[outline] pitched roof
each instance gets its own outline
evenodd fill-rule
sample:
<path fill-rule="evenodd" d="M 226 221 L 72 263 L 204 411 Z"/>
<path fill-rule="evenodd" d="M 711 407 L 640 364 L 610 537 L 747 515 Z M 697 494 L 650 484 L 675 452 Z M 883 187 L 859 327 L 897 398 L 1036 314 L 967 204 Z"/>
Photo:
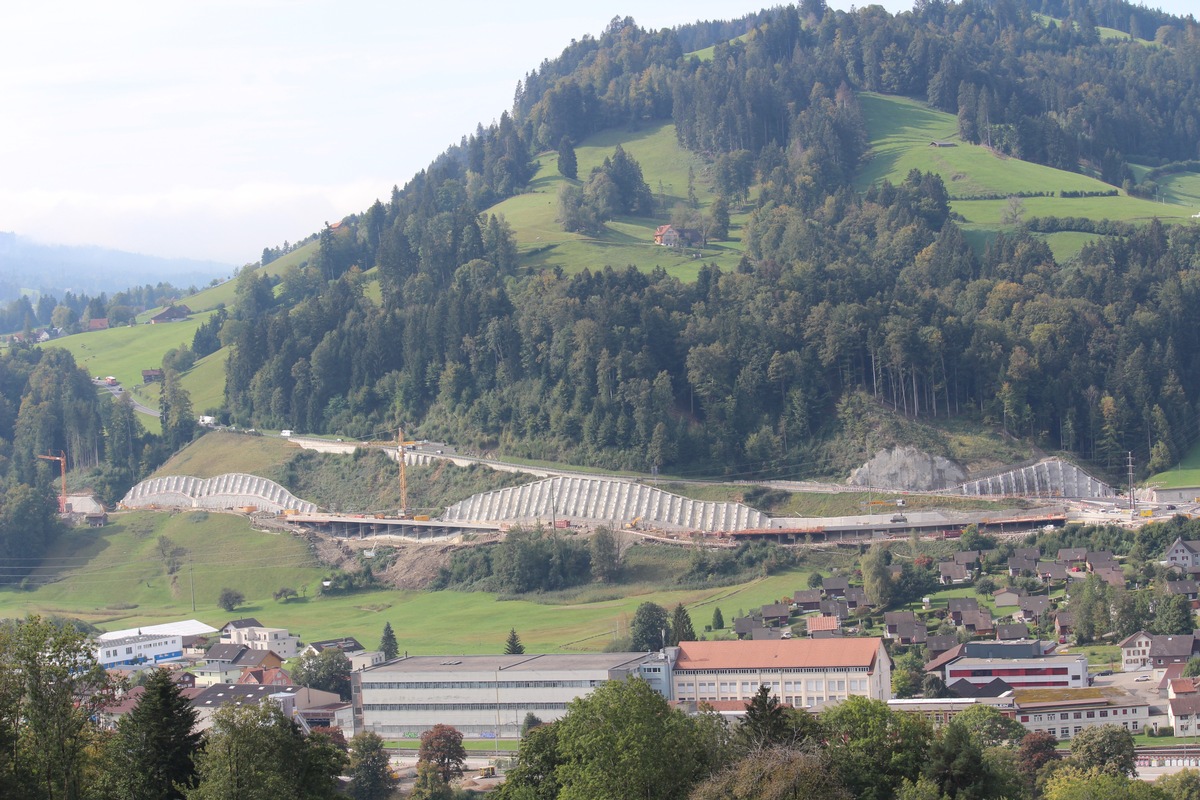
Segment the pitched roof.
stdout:
<path fill-rule="evenodd" d="M 1140 637 L 1150 636 L 1145 630 L 1140 630 L 1127 637 L 1118 644 L 1118 646 L 1123 648 L 1131 646 L 1134 641 Z"/>
<path fill-rule="evenodd" d="M 1194 636 L 1168 635 L 1156 635 L 1151 637 L 1151 643 L 1148 654 L 1153 658 L 1164 657 L 1177 657 L 1190 656 L 1195 642 Z"/>
<path fill-rule="evenodd" d="M 806 604 L 819 603 L 822 596 L 820 589 L 811 589 L 809 590 L 798 590 L 794 593 L 793 602 L 797 604 Z"/>
<path fill-rule="evenodd" d="M 1026 623 L 1010 623 L 997 626 L 996 631 L 996 638 L 999 640 L 1008 640 L 1028 638 L 1029 632 Z"/>
<path fill-rule="evenodd" d="M 964 644 L 960 643 L 949 649 L 925 664 L 923 668 L 924 672 L 930 672 L 938 670 L 947 664 L 963 655 L 965 648 Z"/>
<path fill-rule="evenodd" d="M 903 622 L 897 625 L 897 637 L 901 639 L 907 639 L 917 643 L 924 643 L 927 639 L 927 626 L 923 623 L 907 622 Z"/>
<path fill-rule="evenodd" d="M 971 611 L 978 610 L 979 607 L 977 599 L 972 597 L 952 597 L 947 599 L 947 608 L 950 613 Z"/>
<path fill-rule="evenodd" d="M 242 652 L 249 649 L 243 645 L 220 643 L 212 646 L 206 651 L 205 658 L 209 663 L 227 662 L 232 663 L 240 656 Z"/>
<path fill-rule="evenodd" d="M 1177 538 L 1177 540 L 1173 543 L 1169 549 L 1173 548 L 1177 544 L 1182 546 L 1189 551 L 1193 553 L 1200 553 L 1200 540 L 1184 540 L 1181 538 Z"/>
<path fill-rule="evenodd" d="M 1193 580 L 1181 580 L 1177 581 L 1166 581 L 1166 589 L 1168 594 L 1178 594 L 1182 595 L 1195 594 L 1200 592 L 1200 582 Z"/>
<path fill-rule="evenodd" d="M 944 578 L 952 580 L 964 580 L 968 577 L 965 565 L 953 562 L 940 562 L 938 565 L 940 575 Z"/>
<path fill-rule="evenodd" d="M 880 638 L 848 638 L 844 639 L 798 639 L 767 641 L 730 641 L 680 642 L 676 670 L 755 668 L 828 668 L 848 666 L 874 667 L 882 642 Z"/>
<path fill-rule="evenodd" d="M 255 618 L 242 618 L 227 622 L 220 630 L 233 629 L 237 629 L 253 627 L 263 627 L 261 623 Z"/>
<path fill-rule="evenodd" d="M 1033 611 L 1040 612 L 1044 611 L 1049 607 L 1050 603 L 1049 597 L 1042 595 L 1033 595 L 1020 598 L 1019 603 L 1019 607 L 1024 611 Z"/>
<path fill-rule="evenodd" d="M 806 618 L 807 629 L 809 632 L 820 631 L 832 631 L 840 629 L 840 622 L 838 618 L 834 616 L 815 616 Z"/>
<path fill-rule="evenodd" d="M 884 613 L 885 625 L 895 625 L 904 622 L 916 622 L 916 616 L 914 611 L 893 611 Z"/>
<path fill-rule="evenodd" d="M 958 644 L 958 639 L 957 634 L 944 634 L 936 635 L 928 635 L 926 639 L 926 647 L 929 652 L 939 651 L 943 652 L 952 648 Z"/>
<path fill-rule="evenodd" d="M 1170 698 L 1169 703 L 1171 713 L 1176 716 L 1187 715 L 1194 715 L 1200 713 L 1200 694 L 1188 694 Z"/>

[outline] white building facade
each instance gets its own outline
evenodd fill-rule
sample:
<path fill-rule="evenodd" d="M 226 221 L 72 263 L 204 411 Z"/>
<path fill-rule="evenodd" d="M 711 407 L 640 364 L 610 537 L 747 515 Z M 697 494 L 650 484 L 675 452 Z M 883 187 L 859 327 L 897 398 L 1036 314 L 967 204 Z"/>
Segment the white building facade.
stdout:
<path fill-rule="evenodd" d="M 825 639 L 689 642 L 680 643 L 671 672 L 671 699 L 682 702 L 725 701 L 750 701 L 763 684 L 782 702 L 801 708 L 842 701 L 851 696 L 861 696 L 884 701 L 891 699 L 891 661 L 880 638 L 834 638 Z"/>
<path fill-rule="evenodd" d="M 181 659 L 183 655 L 182 636 L 178 634 L 143 634 L 115 638 L 98 640 L 93 643 L 97 661 L 106 669 L 110 668 L 148 663 L 156 663 Z"/>
<path fill-rule="evenodd" d="M 606 682 L 635 676 L 645 678 L 662 691 L 664 662 L 662 655 L 645 653 L 440 656 L 415 656 L 395 659 L 351 674 L 354 733 L 371 730 L 386 739 L 418 739 L 421 733 L 439 723 L 453 726 L 468 738 L 518 738 L 524 718 L 529 712 L 548 723 L 565 715 L 568 704 Z"/>
<path fill-rule="evenodd" d="M 299 636 L 290 634 L 286 628 L 255 627 L 234 628 L 229 631 L 227 635 L 222 637 L 222 641 L 227 641 L 232 644 L 243 645 L 252 649 L 261 650 L 271 650 L 284 659 L 294 658 L 299 652 Z"/>

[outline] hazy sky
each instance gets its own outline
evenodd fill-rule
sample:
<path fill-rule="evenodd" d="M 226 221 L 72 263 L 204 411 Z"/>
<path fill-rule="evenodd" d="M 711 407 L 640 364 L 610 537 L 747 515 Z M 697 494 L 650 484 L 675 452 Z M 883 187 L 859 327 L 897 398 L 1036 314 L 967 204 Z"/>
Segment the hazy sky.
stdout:
<path fill-rule="evenodd" d="M 12 4 L 0 29 L 0 97 L 5 121 L 0 129 L 0 228 L 49 243 L 90 244 L 156 255 L 204 258 L 240 264 L 257 260 L 263 247 L 299 239 L 386 196 L 479 122 L 486 124 L 511 107 L 517 80 L 584 34 L 597 35 L 613 16 L 633 16 L 642 27 L 659 28 L 701 19 L 732 18 L 774 3 L 763 0 L 603 0 L 599 2 L 466 0 L 441 3 L 277 0 L 205 0 L 201 2 L 45 2 Z M 1161 6 L 1175 13 L 1192 13 L 1191 0 L 1164 0 Z M 896 12 L 912 3 L 889 0 L 881 4 Z"/>

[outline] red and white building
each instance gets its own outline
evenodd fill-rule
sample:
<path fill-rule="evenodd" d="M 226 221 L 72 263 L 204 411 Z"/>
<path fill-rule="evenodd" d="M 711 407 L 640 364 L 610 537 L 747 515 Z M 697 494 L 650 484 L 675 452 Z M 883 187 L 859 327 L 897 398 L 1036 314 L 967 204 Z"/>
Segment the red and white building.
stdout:
<path fill-rule="evenodd" d="M 769 686 L 773 695 L 783 702 L 798 708 L 805 708 L 828 702 L 839 702 L 850 696 L 861 696 L 885 701 L 891 698 L 891 661 L 880 638 L 832 638 L 762 641 L 724 641 L 680 642 L 671 675 L 672 699 L 679 702 L 722 701 L 749 702 L 763 685 Z"/>
<path fill-rule="evenodd" d="M 998 678 L 1017 690 L 1024 688 L 1081 688 L 1087 686 L 1088 665 L 1086 657 L 1082 655 L 1051 656 L 1020 658 L 983 658 L 963 657 L 955 659 L 944 666 L 944 680 L 948 686 L 963 679 L 975 685 L 986 685 Z"/>

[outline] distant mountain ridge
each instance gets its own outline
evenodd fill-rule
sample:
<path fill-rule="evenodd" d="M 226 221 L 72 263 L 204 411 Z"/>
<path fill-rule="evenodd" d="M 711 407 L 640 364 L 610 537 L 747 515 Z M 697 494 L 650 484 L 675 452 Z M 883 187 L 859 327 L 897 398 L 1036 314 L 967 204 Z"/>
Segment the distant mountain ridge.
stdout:
<path fill-rule="evenodd" d="M 165 281 L 180 286 L 205 286 L 213 279 L 230 275 L 235 266 L 213 261 L 162 257 L 118 251 L 94 246 L 73 246 L 44 244 L 12 232 L 0 232 L 0 302 L 7 302 L 17 298 L 23 289 L 61 296 L 66 291 L 96 295 L 102 292 L 114 293 L 135 285 Z"/>

